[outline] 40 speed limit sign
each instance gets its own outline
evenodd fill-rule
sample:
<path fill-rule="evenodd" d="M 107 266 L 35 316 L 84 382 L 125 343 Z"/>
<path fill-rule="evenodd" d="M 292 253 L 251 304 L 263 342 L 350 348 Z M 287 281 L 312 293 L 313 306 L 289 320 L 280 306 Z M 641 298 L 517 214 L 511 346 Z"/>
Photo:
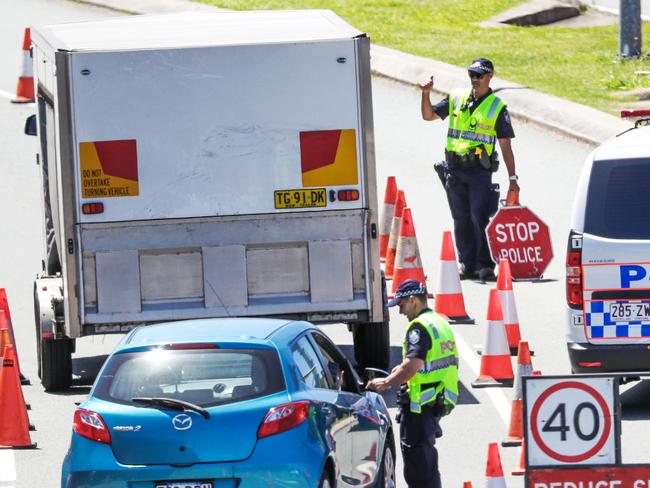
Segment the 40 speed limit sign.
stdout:
<path fill-rule="evenodd" d="M 618 382 L 614 376 L 573 375 L 548 377 L 538 376 L 524 377 L 523 385 L 525 416 L 525 436 L 527 465 L 532 467 L 577 464 L 599 465 L 620 462 L 620 416 L 617 408 L 618 392 Z"/>

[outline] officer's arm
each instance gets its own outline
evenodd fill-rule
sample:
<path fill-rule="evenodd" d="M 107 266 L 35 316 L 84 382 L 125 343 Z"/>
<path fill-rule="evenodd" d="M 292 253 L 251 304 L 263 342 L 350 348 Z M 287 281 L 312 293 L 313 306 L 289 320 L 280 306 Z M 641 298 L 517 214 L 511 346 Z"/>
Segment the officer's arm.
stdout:
<path fill-rule="evenodd" d="M 514 154 L 513 153 L 510 138 L 500 138 L 498 140 L 501 151 L 506 168 L 509 176 L 516 175 Z M 520 189 L 517 181 L 509 180 L 509 191 L 512 190 L 518 192 Z"/>
<path fill-rule="evenodd" d="M 424 362 L 421 358 L 411 358 L 407 357 L 397 366 L 393 370 L 390 375 L 385 378 L 379 378 L 371 380 L 366 386 L 366 388 L 382 392 L 392 387 L 405 383 L 415 375 L 419 369 L 423 368 Z"/>
<path fill-rule="evenodd" d="M 421 104 L 421 108 L 422 118 L 427 121 L 435 120 L 440 118 L 434 111 L 431 104 L 430 97 L 430 93 L 433 86 L 433 77 L 432 75 L 428 81 L 420 85 L 422 91 Z"/>

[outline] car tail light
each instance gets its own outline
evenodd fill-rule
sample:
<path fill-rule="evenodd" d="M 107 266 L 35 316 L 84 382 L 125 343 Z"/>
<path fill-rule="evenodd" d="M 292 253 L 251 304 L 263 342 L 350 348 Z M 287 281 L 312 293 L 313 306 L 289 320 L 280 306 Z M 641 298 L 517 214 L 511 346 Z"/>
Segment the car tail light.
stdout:
<path fill-rule="evenodd" d="M 583 299 L 582 280 L 581 249 L 567 252 L 566 269 L 566 296 L 568 307 L 575 309 L 581 309 L 583 306 Z"/>
<path fill-rule="evenodd" d="M 291 429 L 299 425 L 309 417 L 310 401 L 298 401 L 275 407 L 269 410 L 261 424 L 258 430 L 258 438 L 261 438 L 277 434 Z"/>
<path fill-rule="evenodd" d="M 104 212 L 104 206 L 102 202 L 94 202 L 92 203 L 86 203 L 82 205 L 82 213 L 85 214 L 99 214 Z"/>
<path fill-rule="evenodd" d="M 74 432 L 83 437 L 93 441 L 107 444 L 111 444 L 111 438 L 109 430 L 106 424 L 102 418 L 98 413 L 80 408 L 75 409 L 73 427 Z"/>
<path fill-rule="evenodd" d="M 354 201 L 359 200 L 359 190 L 348 189 L 346 190 L 339 190 L 337 196 L 339 201 Z"/>
<path fill-rule="evenodd" d="M 588 367 L 586 368 L 593 367 L 601 367 L 603 363 L 599 362 L 579 362 L 578 365 L 582 367 Z"/>

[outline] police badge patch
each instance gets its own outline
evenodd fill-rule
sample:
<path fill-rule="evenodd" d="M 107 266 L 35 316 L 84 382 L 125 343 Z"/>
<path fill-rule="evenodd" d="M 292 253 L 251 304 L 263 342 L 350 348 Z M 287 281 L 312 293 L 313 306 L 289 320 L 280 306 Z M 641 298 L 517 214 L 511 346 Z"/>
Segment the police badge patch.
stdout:
<path fill-rule="evenodd" d="M 420 332 L 417 330 L 411 330 L 408 335 L 408 339 L 409 343 L 414 345 L 418 343 L 420 339 Z"/>

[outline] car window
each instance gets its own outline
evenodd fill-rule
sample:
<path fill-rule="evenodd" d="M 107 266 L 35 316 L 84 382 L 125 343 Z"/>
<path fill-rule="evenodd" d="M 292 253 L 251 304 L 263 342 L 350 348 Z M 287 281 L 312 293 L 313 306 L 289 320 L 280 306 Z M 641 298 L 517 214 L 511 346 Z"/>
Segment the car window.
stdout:
<path fill-rule="evenodd" d="M 328 388 L 328 385 L 325 372 L 315 351 L 306 336 L 302 336 L 292 345 L 292 353 L 294 361 L 299 371 L 304 383 L 309 387 L 314 388 Z"/>
<path fill-rule="evenodd" d="M 647 192 L 650 187 L 650 158 L 623 160 L 603 160 L 594 162 L 589 182 L 585 215 L 585 232 L 602 237 L 617 239 L 650 239 L 650 199 Z"/>
<path fill-rule="evenodd" d="M 149 350 L 112 355 L 97 381 L 94 396 L 101 399 L 123 403 L 132 403 L 133 397 L 163 397 L 187 401 L 202 406 L 212 406 L 251 399 L 282 391 L 286 388 L 277 352 L 273 350 L 237 349 L 191 349 L 171 350 L 157 348 Z"/>
<path fill-rule="evenodd" d="M 358 382 L 358 376 L 345 357 L 328 338 L 319 333 L 313 333 L 313 337 L 323 357 L 328 364 L 334 364 L 343 372 L 341 389 L 351 392 L 359 393 Z M 338 389 L 338 385 L 330 384 L 330 387 Z"/>

